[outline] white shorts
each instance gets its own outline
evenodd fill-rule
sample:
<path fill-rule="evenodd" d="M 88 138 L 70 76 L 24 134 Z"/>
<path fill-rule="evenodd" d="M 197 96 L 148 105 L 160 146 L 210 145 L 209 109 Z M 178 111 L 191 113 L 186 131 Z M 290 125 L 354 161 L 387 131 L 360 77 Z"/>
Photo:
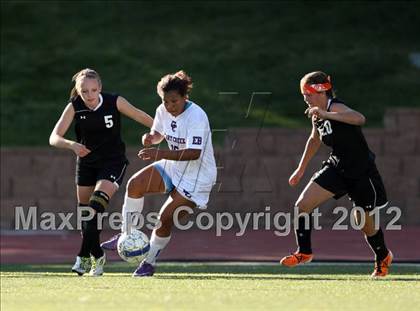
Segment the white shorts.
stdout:
<path fill-rule="evenodd" d="M 173 166 L 173 161 L 163 159 L 152 164 L 154 168 L 158 170 L 164 182 L 165 186 L 165 192 L 170 193 L 174 188 L 186 199 L 195 203 L 199 209 L 206 209 L 210 194 L 211 190 L 215 183 L 208 184 L 202 183 L 198 181 L 187 180 L 186 178 L 179 177 L 179 174 L 176 174 L 175 169 Z"/>

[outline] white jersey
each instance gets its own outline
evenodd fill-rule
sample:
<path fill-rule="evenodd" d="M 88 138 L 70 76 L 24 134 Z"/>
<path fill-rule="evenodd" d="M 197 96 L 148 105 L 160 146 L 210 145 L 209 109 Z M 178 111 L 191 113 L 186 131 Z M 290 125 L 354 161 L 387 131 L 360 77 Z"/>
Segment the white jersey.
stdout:
<path fill-rule="evenodd" d="M 201 149 L 200 159 L 188 161 L 179 161 L 167 160 L 170 164 L 172 168 L 172 181 L 175 187 L 179 184 L 188 185 L 188 188 L 194 188 L 197 186 L 212 186 L 216 182 L 217 172 L 212 143 L 212 136 L 208 118 L 204 110 L 196 104 L 191 101 L 187 101 L 184 111 L 179 116 L 175 117 L 168 112 L 163 103 L 157 108 L 152 129 L 164 136 L 171 150 L 194 149 Z"/>

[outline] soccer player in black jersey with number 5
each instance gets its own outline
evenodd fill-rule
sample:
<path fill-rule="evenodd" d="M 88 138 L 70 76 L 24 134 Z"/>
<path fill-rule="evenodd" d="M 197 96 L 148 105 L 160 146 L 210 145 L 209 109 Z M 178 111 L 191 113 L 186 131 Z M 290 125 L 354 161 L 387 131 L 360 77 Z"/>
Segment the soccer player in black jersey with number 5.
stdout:
<path fill-rule="evenodd" d="M 77 156 L 76 174 L 77 196 L 79 206 L 90 206 L 94 211 L 95 215 L 91 220 L 82 222 L 82 244 L 72 270 L 82 276 L 91 265 L 89 274 L 93 276 L 99 276 L 103 274 L 103 267 L 105 263 L 105 255 L 100 245 L 97 213 L 104 212 L 110 199 L 120 186 L 128 163 L 125 153 L 125 145 L 121 139 L 120 118 L 121 113 L 150 128 L 154 120 L 147 114 L 131 105 L 127 100 L 120 96 L 102 92 L 102 86 L 100 77 L 97 72 L 91 69 L 84 69 L 74 75 L 72 80 L 75 84 L 70 96 L 70 100 L 52 132 L 50 138 L 50 144 L 55 147 L 71 149 Z M 77 141 L 66 140 L 64 136 L 74 119 Z"/>
<path fill-rule="evenodd" d="M 356 222 L 361 226 L 368 243 L 375 254 L 375 267 L 371 277 L 382 277 L 387 275 L 393 256 L 391 252 L 386 247 L 382 230 L 375 226 L 374 216 L 368 214 L 373 210 L 386 206 L 388 202 L 383 182 L 375 164 L 375 155 L 371 152 L 363 135 L 360 126 L 365 123 L 365 117 L 358 112 L 351 109 L 335 97 L 329 76 L 323 72 L 317 71 L 305 75 L 301 80 L 300 87 L 304 100 L 308 106 L 306 112 L 311 119 L 313 127 L 298 167 L 289 179 L 289 184 L 293 186 L 297 185 L 302 177 L 309 162 L 320 147 L 321 142 L 332 148 L 331 154 L 320 170 L 316 172 L 295 203 L 299 210 L 298 225 L 295 231 L 298 248 L 296 252 L 283 258 L 280 263 L 289 267 L 311 261 L 313 257 L 311 246 L 311 217 L 307 217 L 316 207 L 333 197 L 337 199 L 343 195 L 348 194 L 354 205 L 363 209 L 364 213 L 355 211 Z"/>

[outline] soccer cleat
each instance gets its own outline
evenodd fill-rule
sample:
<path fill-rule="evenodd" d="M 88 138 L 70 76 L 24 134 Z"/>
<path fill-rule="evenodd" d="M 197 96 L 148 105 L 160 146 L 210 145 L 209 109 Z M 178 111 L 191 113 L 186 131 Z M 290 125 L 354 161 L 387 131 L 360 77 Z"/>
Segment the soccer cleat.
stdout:
<path fill-rule="evenodd" d="M 106 250 L 117 250 L 117 246 L 118 240 L 121 235 L 121 233 L 117 233 L 119 234 L 115 235 L 108 240 L 104 242 L 100 245 L 101 247 L 102 248 Z"/>
<path fill-rule="evenodd" d="M 77 256 L 76 259 L 76 261 L 72 268 L 72 272 L 74 272 L 81 276 L 89 270 L 91 262 L 91 259 L 88 257 L 81 257 Z"/>
<path fill-rule="evenodd" d="M 376 261 L 374 271 L 371 276 L 373 278 L 385 277 L 388 274 L 390 265 L 391 265 L 393 259 L 393 255 L 391 251 L 389 251 L 387 256 L 381 261 Z"/>
<path fill-rule="evenodd" d="M 104 273 L 103 269 L 106 262 L 106 258 L 105 253 L 103 256 L 99 258 L 95 258 L 93 255 L 91 258 L 92 262 L 92 266 L 90 271 L 89 274 L 91 276 L 100 276 Z"/>
<path fill-rule="evenodd" d="M 311 254 L 305 254 L 297 252 L 294 253 L 281 259 L 280 264 L 281 264 L 288 267 L 293 267 L 299 264 L 302 264 L 311 262 L 313 258 L 313 255 Z"/>
<path fill-rule="evenodd" d="M 150 264 L 145 261 L 144 260 L 134 272 L 132 275 L 134 277 L 142 277 L 153 276 L 155 270 L 154 266 Z"/>

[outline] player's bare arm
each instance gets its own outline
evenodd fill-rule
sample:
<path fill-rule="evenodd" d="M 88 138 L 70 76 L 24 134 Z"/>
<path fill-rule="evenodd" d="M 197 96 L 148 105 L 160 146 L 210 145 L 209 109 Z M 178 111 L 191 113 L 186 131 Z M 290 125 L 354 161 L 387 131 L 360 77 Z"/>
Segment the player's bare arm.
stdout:
<path fill-rule="evenodd" d="M 143 160 L 153 160 L 157 161 L 163 159 L 179 161 L 186 161 L 195 160 L 199 159 L 202 150 L 196 149 L 171 150 L 160 150 L 156 148 L 146 148 L 139 151 L 138 156 Z"/>
<path fill-rule="evenodd" d="M 119 111 L 123 114 L 139 123 L 140 123 L 149 128 L 151 128 L 153 123 L 153 118 L 143 111 L 135 107 L 131 104 L 124 98 L 120 96 L 119 96 L 117 100 L 117 107 Z"/>
<path fill-rule="evenodd" d="M 354 125 L 358 125 L 360 126 L 365 124 L 366 123 L 366 119 L 363 114 L 350 108 L 343 104 L 337 103 L 333 105 L 332 104 L 331 110 L 328 114 L 328 119 L 346 123 Z"/>
<path fill-rule="evenodd" d="M 83 157 L 90 153 L 90 150 L 83 145 L 71 140 L 65 139 L 64 136 L 69 128 L 73 120 L 75 113 L 74 109 L 71 103 L 69 103 L 64 110 L 60 118 L 57 122 L 50 136 L 49 141 L 50 145 L 59 148 L 71 149 L 77 156 Z"/>
<path fill-rule="evenodd" d="M 308 164 L 318 150 L 321 144 L 321 141 L 318 132 L 313 122 L 312 130 L 308 139 L 303 153 L 297 169 L 293 173 L 289 179 L 289 184 L 292 186 L 296 186 L 304 174 L 305 171 Z"/>
<path fill-rule="evenodd" d="M 339 103 L 335 103 L 331 108 L 331 111 L 326 111 L 319 107 L 313 107 L 308 110 L 308 116 L 315 116 L 321 119 L 326 119 L 333 120 L 353 125 L 358 125 L 360 126 L 365 124 L 366 118 L 360 113 L 350 108 L 343 104 Z"/>
<path fill-rule="evenodd" d="M 164 138 L 165 137 L 161 134 L 157 132 L 152 130 L 150 133 L 145 133 L 142 137 L 142 143 L 145 147 L 149 147 L 153 145 L 159 144 Z"/>

